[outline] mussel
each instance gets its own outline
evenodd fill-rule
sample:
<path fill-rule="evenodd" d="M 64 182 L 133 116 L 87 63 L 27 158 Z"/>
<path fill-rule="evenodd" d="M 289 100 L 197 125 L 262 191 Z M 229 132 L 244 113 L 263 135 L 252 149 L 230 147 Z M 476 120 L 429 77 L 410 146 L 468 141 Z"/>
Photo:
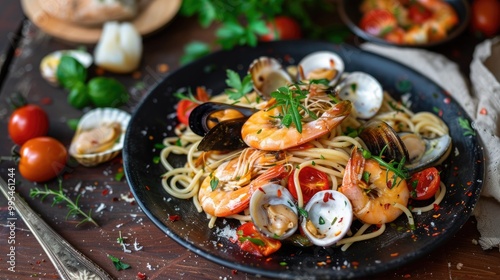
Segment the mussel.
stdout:
<path fill-rule="evenodd" d="M 263 99 L 268 100 L 271 98 L 270 94 L 274 91 L 278 89 L 279 87 L 286 86 L 292 82 L 292 79 L 288 73 L 283 68 L 283 67 L 279 61 L 273 58 L 264 56 L 254 60 L 250 65 L 248 71 L 251 75 L 254 89 Z"/>
<path fill-rule="evenodd" d="M 383 151 L 383 155 L 386 161 L 394 160 L 401 161 L 404 157 L 406 162 L 405 166 L 409 172 L 416 172 L 435 165 L 439 164 L 448 156 L 451 149 L 451 138 L 448 134 L 432 139 L 422 138 L 416 134 L 405 132 L 397 134 L 394 129 L 384 121 L 377 120 L 373 120 L 366 123 L 360 133 L 359 136 L 363 141 L 372 154 L 379 154 Z"/>
<path fill-rule="evenodd" d="M 327 51 L 317 51 L 319 52 L 314 52 L 304 57 L 298 64 L 298 80 L 326 79 L 329 81 L 329 85 L 333 85 L 337 83 L 345 68 L 344 63 L 340 56 L 335 53 Z"/>
<path fill-rule="evenodd" d="M 281 240 L 285 239 L 295 233 L 298 228 L 298 211 L 296 206 L 294 203 L 294 198 L 286 188 L 276 183 L 270 183 L 261 187 L 251 195 L 249 209 L 252 220 L 256 228 L 265 235 L 269 237 Z"/>
<path fill-rule="evenodd" d="M 221 151 L 241 149 L 247 146 L 243 141 L 241 135 L 241 129 L 244 123 L 256 110 L 252 108 L 245 107 L 222 103 L 212 102 L 206 102 L 194 108 L 189 117 L 189 125 L 191 130 L 198 135 L 203 136 L 202 140 L 198 146 L 198 150 L 202 151 L 217 150 Z"/>
<path fill-rule="evenodd" d="M 327 190 L 316 193 L 305 206 L 305 211 L 308 213 L 306 218 L 302 219 L 301 224 L 301 228 L 304 233 L 312 243 L 318 246 L 329 246 L 334 244 L 344 237 L 349 230 L 352 222 L 353 216 L 352 206 L 348 198 L 340 192 L 333 190 Z"/>
<path fill-rule="evenodd" d="M 383 92 L 382 87 L 378 81 L 375 78 L 368 74 L 363 72 L 352 72 L 342 79 L 336 88 L 341 99 L 346 100 L 350 100 L 353 104 L 359 118 L 368 119 L 375 115 L 381 107 L 383 99 Z"/>

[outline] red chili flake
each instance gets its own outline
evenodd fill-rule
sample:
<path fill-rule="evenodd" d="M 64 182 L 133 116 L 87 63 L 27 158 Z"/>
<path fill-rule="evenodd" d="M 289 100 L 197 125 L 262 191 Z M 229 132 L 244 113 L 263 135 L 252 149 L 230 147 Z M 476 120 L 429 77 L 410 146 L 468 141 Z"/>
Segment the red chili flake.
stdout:
<path fill-rule="evenodd" d="M 146 280 L 147 278 L 146 274 L 141 272 L 138 272 L 136 278 L 138 280 Z"/>
<path fill-rule="evenodd" d="M 438 113 L 438 116 L 441 117 L 443 116 L 443 110 L 440 109 Z"/>
<path fill-rule="evenodd" d="M 359 262 L 355 261 L 352 261 L 351 264 L 352 266 L 357 267 L 359 266 Z"/>
<path fill-rule="evenodd" d="M 146 190 L 148 190 L 149 192 L 150 188 L 148 185 L 147 185 L 145 185 Z"/>
<path fill-rule="evenodd" d="M 487 111 L 486 108 L 482 108 L 480 111 L 480 114 L 483 115 L 487 115 Z"/>
<path fill-rule="evenodd" d="M 438 218 L 439 218 L 441 214 L 435 214 L 437 215 L 433 215 L 433 218 L 437 219 Z"/>
<path fill-rule="evenodd" d="M 105 71 L 103 68 L 99 67 L 97 67 L 95 71 L 96 75 L 100 76 L 104 75 Z"/>
<path fill-rule="evenodd" d="M 102 191 L 102 195 L 104 196 L 108 194 L 109 193 L 109 189 L 105 189 Z"/>
<path fill-rule="evenodd" d="M 290 62 L 293 58 L 289 55 L 288 54 L 284 56 L 284 61 L 286 62 Z"/>
<path fill-rule="evenodd" d="M 390 203 L 386 203 L 385 205 L 384 203 L 384 207 L 386 210 L 390 208 L 389 207 L 392 205 Z"/>
<path fill-rule="evenodd" d="M 148 138 L 150 140 L 154 140 L 154 137 L 150 135 Z"/>
<path fill-rule="evenodd" d="M 470 186 L 474 183 L 472 181 L 468 181 L 467 184 L 469 186 Z"/>
<path fill-rule="evenodd" d="M 272 260 L 272 258 L 270 257 L 268 258 L 264 261 L 268 262 Z"/>
<path fill-rule="evenodd" d="M 135 79 L 139 79 L 142 75 L 143 74 L 139 71 L 135 71 L 132 73 L 132 77 Z"/>
<path fill-rule="evenodd" d="M 236 269 L 232 269 L 234 270 L 231 270 L 232 275 L 237 275 L 238 271 Z"/>
<path fill-rule="evenodd" d="M 440 208 L 441 207 L 437 204 L 434 204 L 433 207 L 434 211 L 438 211 Z"/>
<path fill-rule="evenodd" d="M 437 232 L 435 233 L 434 233 L 430 236 L 433 236 L 434 237 L 439 235 L 441 233 Z"/>
<path fill-rule="evenodd" d="M 390 256 L 392 257 L 396 257 L 400 254 L 398 253 L 391 253 Z"/>
<path fill-rule="evenodd" d="M 387 181 L 387 187 L 390 189 L 392 189 L 392 181 Z"/>
<path fill-rule="evenodd" d="M 472 196 L 472 192 L 468 191 L 470 192 L 467 192 L 467 196 L 470 197 Z"/>
<path fill-rule="evenodd" d="M 169 65 L 164 63 L 160 64 L 158 64 L 157 67 L 157 71 L 160 73 L 166 73 L 169 69 Z"/>
<path fill-rule="evenodd" d="M 118 197 L 114 197 L 113 196 L 112 201 L 115 202 L 119 201 Z"/>
<path fill-rule="evenodd" d="M 266 193 L 260 186 L 258 190 L 264 193 L 265 195 Z"/>
<path fill-rule="evenodd" d="M 444 102 L 445 104 L 449 104 L 451 101 L 451 99 L 447 97 L 444 99 Z"/>
<path fill-rule="evenodd" d="M 282 195 L 282 193 L 280 189 L 278 189 L 277 193 L 277 197 L 281 197 Z"/>
<path fill-rule="evenodd" d="M 52 98 L 48 97 L 44 97 L 40 100 L 40 104 L 44 105 L 48 105 L 52 104 Z"/>
<path fill-rule="evenodd" d="M 324 193 L 323 202 L 327 203 L 326 202 L 329 200 L 334 200 L 333 195 L 331 192 L 326 192 Z"/>
<path fill-rule="evenodd" d="M 181 218 L 179 215 L 169 215 L 168 218 L 171 222 L 179 221 Z"/>
<path fill-rule="evenodd" d="M 21 55 L 22 51 L 20 48 L 16 48 L 15 51 L 14 55 L 17 57 Z"/>
<path fill-rule="evenodd" d="M 406 274 L 402 277 L 405 278 L 411 278 L 411 274 Z"/>

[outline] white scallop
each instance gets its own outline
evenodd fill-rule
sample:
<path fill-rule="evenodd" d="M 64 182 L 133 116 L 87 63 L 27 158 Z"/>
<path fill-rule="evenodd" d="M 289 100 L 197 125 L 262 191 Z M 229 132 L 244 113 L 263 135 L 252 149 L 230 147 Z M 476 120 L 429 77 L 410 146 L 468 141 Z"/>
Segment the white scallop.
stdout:
<path fill-rule="evenodd" d="M 312 243 L 318 246 L 331 246 L 344 237 L 349 230 L 353 219 L 353 215 L 352 206 L 348 198 L 343 194 L 337 191 L 331 190 L 325 190 L 317 193 L 311 198 L 305 207 L 305 211 L 309 214 L 307 218 L 302 219 L 301 223 L 301 227 L 304 233 Z M 323 239 L 314 235 L 307 229 L 306 225 L 308 220 L 312 222 L 317 231 L 324 236 Z"/>
<path fill-rule="evenodd" d="M 97 108 L 88 112 L 81 118 L 69 149 L 69 154 L 77 160 L 81 164 L 85 166 L 94 166 L 112 159 L 118 155 L 122 150 L 124 143 L 125 132 L 131 117 L 129 113 L 115 108 Z M 121 134 L 118 140 L 112 147 L 102 152 L 89 154 L 80 154 L 76 152 L 75 144 L 75 140 L 78 134 L 84 131 L 92 129 L 104 123 L 112 123 L 116 122 L 120 123 L 121 129 Z"/>
<path fill-rule="evenodd" d="M 359 118 L 366 119 L 370 118 L 376 114 L 382 105 L 383 97 L 383 92 L 382 87 L 378 81 L 372 76 L 363 72 L 352 72 L 343 79 L 337 87 L 339 93 L 339 97 L 343 100 L 348 100 L 352 102 Z"/>

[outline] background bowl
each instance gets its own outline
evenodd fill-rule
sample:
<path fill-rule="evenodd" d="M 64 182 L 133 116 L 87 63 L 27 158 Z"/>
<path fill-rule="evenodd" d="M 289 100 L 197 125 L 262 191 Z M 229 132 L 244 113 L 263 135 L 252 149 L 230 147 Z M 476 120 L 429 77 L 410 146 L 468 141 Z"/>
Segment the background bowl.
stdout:
<path fill-rule="evenodd" d="M 457 25 L 449 31 L 447 36 L 441 40 L 420 44 L 397 44 L 389 42 L 383 39 L 369 34 L 362 30 L 358 25 L 362 17 L 362 14 L 360 10 L 360 6 L 363 0 L 339 0 L 339 13 L 341 18 L 348 27 L 358 36 L 367 41 L 378 44 L 389 45 L 403 47 L 420 47 L 425 48 L 443 44 L 450 41 L 462 33 L 466 28 L 470 19 L 470 7 L 467 0 L 444 0 L 454 8 L 457 13 L 459 20 Z"/>

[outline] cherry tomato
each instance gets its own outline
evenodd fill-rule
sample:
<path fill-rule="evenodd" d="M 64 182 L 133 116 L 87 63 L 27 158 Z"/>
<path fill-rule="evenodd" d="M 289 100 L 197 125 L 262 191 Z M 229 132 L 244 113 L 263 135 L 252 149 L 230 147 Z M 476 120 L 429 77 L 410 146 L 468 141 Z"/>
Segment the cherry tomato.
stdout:
<path fill-rule="evenodd" d="M 40 136 L 44 136 L 47 134 L 49 127 L 49 122 L 48 117 L 46 113 L 41 107 L 32 104 L 28 104 L 18 108 L 11 114 L 8 125 L 8 129 L 9 135 L 13 142 L 19 145 L 23 144 L 28 140 Z"/>
<path fill-rule="evenodd" d="M 388 33 L 392 30 L 397 27 L 397 21 L 394 15 L 392 15 L 389 11 L 381 9 L 373 9 L 368 12 L 361 18 L 359 26 L 363 30 L 369 34 L 375 36 L 382 36 Z"/>
<path fill-rule="evenodd" d="M 409 180 L 407 184 L 410 190 L 410 194 L 413 199 L 418 200 L 425 200 L 433 197 L 439 188 L 440 186 L 440 176 L 438 171 L 435 167 L 431 167 L 418 172 L 413 174 Z"/>
<path fill-rule="evenodd" d="M 21 146 L 20 153 L 19 170 L 21 174 L 25 179 L 36 182 L 44 182 L 56 177 L 65 167 L 67 160 L 67 151 L 63 144 L 51 137 L 36 137 L 27 141 Z"/>
<path fill-rule="evenodd" d="M 183 99 L 178 102 L 177 107 L 177 117 L 180 122 L 186 125 L 189 125 L 189 116 L 191 112 L 191 111 L 199 104 L 195 102 L 187 99 Z M 196 92 L 196 99 L 202 102 L 205 102 L 209 100 L 209 96 L 204 87 L 197 87 Z"/>
<path fill-rule="evenodd" d="M 408 15 L 411 21 L 416 24 L 422 24 L 432 17 L 433 13 L 428 9 L 422 5 L 416 2 L 412 3 L 408 10 Z"/>
<path fill-rule="evenodd" d="M 237 228 L 237 243 L 243 251 L 245 251 L 257 256 L 267 256 L 277 251 L 281 246 L 280 240 L 275 239 L 267 237 L 262 234 L 257 230 L 252 222 L 248 222 L 243 224 Z"/>
<path fill-rule="evenodd" d="M 295 170 L 290 174 L 288 182 L 288 189 L 294 198 L 297 199 L 297 194 L 295 184 L 293 178 L 295 172 L 300 171 L 299 176 L 299 181 L 304 203 L 307 203 L 312 197 L 316 193 L 323 190 L 327 190 L 331 188 L 330 182 L 329 182 L 327 174 L 315 168 L 307 166 L 299 170 Z"/>
<path fill-rule="evenodd" d="M 294 19 L 290 17 L 286 16 L 276 16 L 273 20 L 269 21 L 266 25 L 270 32 L 266 34 L 259 37 L 260 41 L 265 41 L 284 40 L 291 39 L 298 39 L 302 38 L 302 33 L 301 28 L 298 22 Z"/>
<path fill-rule="evenodd" d="M 474 0 L 472 3 L 472 16 L 471 23 L 474 30 L 478 31 L 488 37 L 492 37 L 500 31 L 500 18 L 499 14 L 500 8 L 500 0 Z"/>

